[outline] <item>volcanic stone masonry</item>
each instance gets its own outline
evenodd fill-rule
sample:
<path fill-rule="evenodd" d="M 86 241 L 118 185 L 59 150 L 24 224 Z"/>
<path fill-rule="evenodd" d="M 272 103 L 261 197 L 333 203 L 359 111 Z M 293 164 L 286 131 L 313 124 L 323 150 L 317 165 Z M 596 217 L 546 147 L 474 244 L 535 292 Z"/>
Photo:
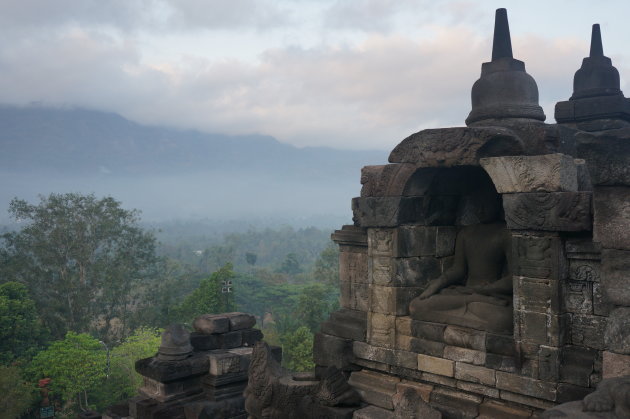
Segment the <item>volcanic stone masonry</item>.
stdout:
<path fill-rule="evenodd" d="M 590 54 L 575 75 L 573 96 L 555 106 L 556 124 L 545 124 L 536 83 L 519 60 L 513 58 L 506 9 L 497 9 L 491 62 L 483 63 L 480 77 L 471 88 L 472 108 L 464 127 L 424 130 L 407 137 L 390 153 L 388 165 L 363 167 L 361 195 L 351 201 L 355 224 L 341 227 L 331 237 L 339 245 L 341 308 L 324 321 L 314 340 L 315 374 L 294 374 L 280 367 L 280 349 L 266 346 L 252 316 L 238 312 L 196 318 L 192 335 L 176 324 L 165 331 L 158 354 L 135 364 L 145 381 L 139 395 L 124 406 L 113 407 L 105 417 L 164 418 L 329 418 L 382 419 L 397 418 L 630 418 L 630 150 L 630 101 L 621 92 L 618 72 L 603 50 L 599 25 L 593 25 Z"/>

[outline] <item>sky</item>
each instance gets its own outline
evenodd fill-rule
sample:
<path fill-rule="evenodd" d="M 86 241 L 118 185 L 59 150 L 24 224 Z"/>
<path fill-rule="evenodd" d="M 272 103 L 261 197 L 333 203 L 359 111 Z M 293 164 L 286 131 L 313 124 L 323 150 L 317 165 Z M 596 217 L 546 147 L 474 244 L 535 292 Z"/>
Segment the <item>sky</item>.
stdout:
<path fill-rule="evenodd" d="M 490 59 L 495 8 L 507 7 L 515 58 L 525 61 L 527 71 L 536 79 L 548 123 L 553 123 L 553 105 L 572 96 L 572 76 L 588 53 L 592 23 L 601 23 L 604 52 L 620 71 L 623 91 L 630 76 L 630 30 L 627 26 L 630 4 L 627 0 L 468 1 L 460 0 L 7 0 L 0 0 L 0 104 L 76 106 L 115 112 L 140 123 L 231 134 L 265 133 L 293 146 L 324 146 L 346 149 L 391 149 L 407 136 L 422 129 L 462 125 L 470 110 L 470 88 L 480 73 L 481 63 Z"/>

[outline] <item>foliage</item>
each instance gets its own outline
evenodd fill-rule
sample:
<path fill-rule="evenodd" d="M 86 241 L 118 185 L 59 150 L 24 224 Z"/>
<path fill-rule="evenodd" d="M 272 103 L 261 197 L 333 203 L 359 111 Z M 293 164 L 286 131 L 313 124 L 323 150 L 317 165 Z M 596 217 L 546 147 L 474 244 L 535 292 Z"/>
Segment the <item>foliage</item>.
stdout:
<path fill-rule="evenodd" d="M 29 367 L 33 381 L 43 378 L 51 378 L 50 389 L 61 396 L 66 402 L 78 395 L 79 406 L 88 407 L 88 391 L 93 389 L 106 377 L 106 351 L 100 342 L 87 334 L 79 334 L 72 332 L 68 332 L 63 340 L 55 341 L 46 349 L 38 353 L 33 359 Z"/>
<path fill-rule="evenodd" d="M 315 333 L 319 328 L 320 323 L 326 320 L 330 312 L 336 308 L 336 304 L 334 296 L 337 296 L 332 289 L 321 284 L 315 283 L 304 288 L 298 299 L 296 310 L 296 318 L 312 332 L 310 333 Z"/>
<path fill-rule="evenodd" d="M 288 253 L 284 261 L 278 271 L 284 273 L 291 275 L 295 275 L 300 273 L 303 271 L 300 265 L 297 255 L 294 253 Z"/>
<path fill-rule="evenodd" d="M 339 286 L 339 253 L 338 246 L 331 242 L 320 254 L 318 258 L 315 262 L 315 265 L 313 273 L 314 279 L 318 282 L 337 287 Z"/>
<path fill-rule="evenodd" d="M 309 371 L 314 368 L 313 355 L 313 335 L 306 326 L 301 326 L 293 332 L 282 337 L 284 363 L 285 367 L 293 371 Z"/>
<path fill-rule="evenodd" d="M 40 311 L 41 318 L 55 337 L 60 338 L 68 330 L 83 332 L 99 328 L 102 337 L 106 338 L 115 318 L 119 320 L 123 336 L 127 328 L 127 318 L 133 304 L 137 302 L 136 283 L 154 274 L 156 263 L 154 236 L 138 227 L 138 212 L 123 209 L 119 202 L 110 197 L 98 199 L 93 195 L 69 194 L 53 194 L 42 198 L 37 206 L 16 198 L 10 202 L 10 212 L 13 218 L 20 223 L 27 222 L 21 231 L 3 234 L 5 246 L 1 251 L 0 259 L 6 276 L 27 284 Z M 97 328 L 97 318 L 101 323 Z"/>
<path fill-rule="evenodd" d="M 207 278 L 202 280 L 198 288 L 185 298 L 183 302 L 174 308 L 175 318 L 179 321 L 185 323 L 191 322 L 196 317 L 202 314 L 211 313 L 218 313 L 234 311 L 235 306 L 234 299 L 234 292 L 228 293 L 222 293 L 223 282 L 233 281 L 236 276 L 231 263 L 228 263 Z"/>
<path fill-rule="evenodd" d="M 0 366 L 0 415 L 4 418 L 18 418 L 31 406 L 35 398 L 35 388 L 23 379 L 20 369 L 15 366 Z"/>
<path fill-rule="evenodd" d="M 124 342 L 110 351 L 110 363 L 109 374 L 104 381 L 93 392 L 94 396 L 93 399 L 98 409 L 101 409 L 135 395 L 138 389 L 142 384 L 142 376 L 135 371 L 135 362 L 140 359 L 150 357 L 155 355 L 161 342 L 160 334 L 161 330 L 143 327 L 136 330 L 124 340 Z"/>
<path fill-rule="evenodd" d="M 22 284 L 15 282 L 8 282 L 0 285 L 0 364 L 7 365 L 19 358 L 27 359 L 33 356 L 46 337 L 40 322 L 34 302 L 30 297 L 27 288 Z"/>

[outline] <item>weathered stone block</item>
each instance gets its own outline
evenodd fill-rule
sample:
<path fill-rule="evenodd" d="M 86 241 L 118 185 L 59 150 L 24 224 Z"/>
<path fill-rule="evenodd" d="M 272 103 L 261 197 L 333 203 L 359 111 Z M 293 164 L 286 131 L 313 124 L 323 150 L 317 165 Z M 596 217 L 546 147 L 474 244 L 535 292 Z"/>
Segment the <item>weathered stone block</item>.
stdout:
<path fill-rule="evenodd" d="M 610 303 L 622 306 L 630 306 L 630 251 L 607 249 L 602 250 L 602 271 L 601 284 L 606 294 L 607 298 Z M 628 235 L 628 229 L 624 234 Z"/>
<path fill-rule="evenodd" d="M 456 232 L 455 227 L 447 226 L 400 226 L 396 232 L 396 242 L 395 257 L 402 257 L 434 256 L 439 257 L 451 255 L 454 251 Z"/>
<path fill-rule="evenodd" d="M 369 197 L 353 198 L 352 202 L 353 218 L 361 227 L 395 227 L 402 224 L 435 225 L 448 225 L 453 224 L 456 208 L 457 196 L 440 196 L 400 197 Z"/>
<path fill-rule="evenodd" d="M 542 279 L 518 277 L 514 281 L 514 301 L 516 309 L 521 310 L 542 313 L 559 314 L 560 310 L 560 297 L 558 280 Z"/>
<path fill-rule="evenodd" d="M 401 196 L 408 179 L 415 172 L 416 168 L 414 164 L 390 164 L 388 165 L 366 166 L 361 169 L 361 184 L 363 185 L 361 191 L 361 197 Z"/>
<path fill-rule="evenodd" d="M 454 367 L 455 363 L 452 361 L 444 359 L 421 354 L 418 354 L 418 369 L 422 371 L 434 374 L 450 377 L 454 377 Z"/>
<path fill-rule="evenodd" d="M 230 323 L 229 318 L 222 314 L 214 315 L 216 314 L 203 314 L 203 315 L 196 317 L 193 322 L 193 327 L 196 332 L 203 334 L 218 334 L 228 332 L 230 329 Z"/>
<path fill-rule="evenodd" d="M 482 351 L 486 350 L 485 344 L 486 342 L 486 332 L 450 325 L 445 328 L 444 335 L 444 342 L 450 345 Z"/>
<path fill-rule="evenodd" d="M 490 353 L 508 356 L 513 356 L 514 354 L 515 346 L 513 336 L 498 335 L 489 333 L 487 333 L 486 338 L 486 351 Z"/>
<path fill-rule="evenodd" d="M 499 390 L 486 386 L 479 384 L 462 381 L 457 381 L 456 386 L 457 388 L 465 391 L 474 393 L 486 396 L 495 398 L 499 398 Z"/>
<path fill-rule="evenodd" d="M 378 346 L 374 346 L 364 342 L 352 342 L 352 350 L 355 357 L 372 361 L 381 363 L 390 364 L 394 364 L 394 351 L 390 349 L 385 348 Z"/>
<path fill-rule="evenodd" d="M 571 322 L 571 342 L 575 345 L 579 345 L 599 349 L 604 349 L 604 332 L 606 328 L 606 317 L 590 315 L 573 315 Z"/>
<path fill-rule="evenodd" d="M 143 377 L 143 386 L 138 389 L 140 394 L 154 399 L 160 402 L 165 402 L 169 400 L 191 394 L 198 393 L 202 391 L 200 384 L 200 377 L 196 376 L 166 383 L 160 382 L 147 377 Z"/>
<path fill-rule="evenodd" d="M 408 389 L 412 389 L 423 401 L 428 403 L 430 400 L 430 395 L 434 387 L 433 385 L 432 385 L 405 380 L 404 379 L 396 385 L 397 392 L 402 392 Z"/>
<path fill-rule="evenodd" d="M 496 374 L 496 385 L 499 389 L 521 394 L 546 400 L 554 401 L 557 397 L 557 391 L 556 384 L 508 373 L 498 371 Z"/>
<path fill-rule="evenodd" d="M 551 193 L 530 193 L 508 194 L 503 195 L 503 203 L 507 225 L 511 229 L 526 229 L 552 231 L 588 231 L 592 230 L 591 219 L 591 192 L 553 192 Z"/>
<path fill-rule="evenodd" d="M 194 349 L 199 351 L 212 350 L 221 348 L 221 342 L 220 335 L 212 334 L 207 334 L 196 332 L 192 332 L 190 335 L 190 342 Z"/>
<path fill-rule="evenodd" d="M 613 310 L 607 320 L 607 323 L 605 331 L 605 343 L 606 349 L 619 354 L 630 354 L 630 307 L 620 307 Z"/>
<path fill-rule="evenodd" d="M 367 252 L 345 252 L 341 251 L 339 257 L 339 275 L 340 281 L 357 282 L 368 282 L 368 265 Z"/>
<path fill-rule="evenodd" d="M 204 353 L 194 351 L 193 355 L 185 359 L 177 361 L 164 361 L 160 360 L 156 357 L 152 357 L 138 360 L 135 364 L 136 371 L 143 376 L 148 377 L 160 382 L 169 382 L 188 377 L 206 374 L 208 370 L 209 363 L 208 358 Z"/>
<path fill-rule="evenodd" d="M 459 380 L 491 386 L 495 386 L 496 382 L 496 371 L 492 369 L 460 362 L 457 362 L 455 366 L 455 378 Z"/>
<path fill-rule="evenodd" d="M 564 310 L 571 313 L 588 315 L 586 314 L 593 314 L 593 282 L 587 281 L 581 281 L 569 280 L 562 282 L 562 292 L 563 296 Z"/>
<path fill-rule="evenodd" d="M 627 129 L 624 137 L 619 136 L 621 130 L 613 130 L 596 136 L 584 134 L 578 136 L 577 149 L 578 156 L 586 161 L 591 179 L 592 185 L 623 185 L 630 186 L 630 166 L 628 162 L 630 158 L 630 142 L 627 136 Z"/>
<path fill-rule="evenodd" d="M 242 346 L 243 341 L 242 338 L 242 330 L 236 330 L 219 335 L 220 337 L 221 347 L 227 349 L 236 348 Z"/>
<path fill-rule="evenodd" d="M 458 128 L 434 129 L 423 130 L 408 137 L 396 146 L 389 156 L 389 163 L 412 163 L 419 167 L 447 167 L 467 165 L 477 166 L 480 157 L 484 157 L 483 148 L 493 141 L 500 139 L 503 150 L 508 155 L 521 155 L 523 147 L 522 142 L 515 133 L 506 128 L 488 127 L 456 127 Z"/>
<path fill-rule="evenodd" d="M 520 394 L 510 392 L 505 390 L 500 390 L 500 398 L 504 400 L 514 402 L 522 405 L 531 406 L 540 409 L 549 409 L 555 406 L 555 403 L 545 400 L 540 399 L 535 397 L 531 397 Z"/>
<path fill-rule="evenodd" d="M 412 287 L 393 287 L 374 285 L 370 285 L 370 292 L 369 308 L 371 311 L 385 314 L 406 315 L 409 313 L 409 305 L 410 301 L 421 293 L 424 288 Z"/>
<path fill-rule="evenodd" d="M 627 233 L 630 229 L 630 187 L 596 187 L 593 193 L 594 220 L 593 223 L 593 240 L 601 243 L 604 248 L 630 250 L 630 235 Z"/>
<path fill-rule="evenodd" d="M 352 282 L 351 285 L 352 296 L 351 305 L 350 309 L 366 312 L 369 308 L 369 284 L 362 282 Z"/>
<path fill-rule="evenodd" d="M 517 369 L 516 364 L 516 359 L 512 356 L 506 356 L 487 353 L 486 358 L 485 367 L 492 369 L 497 370 L 508 372 L 516 372 Z"/>
<path fill-rule="evenodd" d="M 363 311 L 341 308 L 341 309 L 331 313 L 329 319 L 321 324 L 320 328 L 322 333 L 352 340 L 365 341 L 367 328 L 367 313 Z"/>
<path fill-rule="evenodd" d="M 560 381 L 584 387 L 589 387 L 590 381 L 590 376 L 594 369 L 595 362 L 598 355 L 596 350 L 588 348 L 567 345 L 562 350 L 561 356 L 562 358 L 560 373 Z"/>
<path fill-rule="evenodd" d="M 549 192 L 578 191 L 577 170 L 573 157 L 557 153 L 534 156 L 512 156 L 481 158 L 480 164 L 490 176 L 499 193 Z"/>
<path fill-rule="evenodd" d="M 456 386 L 456 379 L 440 375 L 433 374 L 426 372 L 422 372 L 422 379 L 423 381 L 437 384 L 448 387 L 455 388 Z"/>
<path fill-rule="evenodd" d="M 538 361 L 539 369 L 538 378 L 547 381 L 558 381 L 560 375 L 561 361 L 561 352 L 558 347 L 541 346 L 538 355 Z"/>
<path fill-rule="evenodd" d="M 435 388 L 431 395 L 431 405 L 438 409 L 448 417 L 478 417 L 478 405 L 482 402 L 483 398 L 479 396 L 445 388 Z"/>
<path fill-rule="evenodd" d="M 257 342 L 263 339 L 263 333 L 258 329 L 251 328 L 253 329 L 247 329 L 241 330 L 242 334 L 242 345 L 248 347 L 253 346 Z"/>
<path fill-rule="evenodd" d="M 395 229 L 389 228 L 370 228 L 367 230 L 368 250 L 368 256 L 380 256 L 393 257 L 394 253 L 395 239 Z"/>
<path fill-rule="evenodd" d="M 603 379 L 623 376 L 630 375 L 630 355 L 624 355 L 611 352 L 607 351 L 603 351 Z"/>
<path fill-rule="evenodd" d="M 607 293 L 604 291 L 603 286 L 599 283 L 595 282 L 593 285 L 593 314 L 600 316 L 608 316 L 610 312 L 613 308 L 613 306 L 609 300 Z"/>
<path fill-rule="evenodd" d="M 424 354 L 438 357 L 442 357 L 443 355 L 445 344 L 441 342 L 437 342 L 405 335 L 401 334 L 396 334 L 396 348 L 416 353 L 417 354 Z"/>
<path fill-rule="evenodd" d="M 375 406 L 368 406 L 357 410 L 353 413 L 352 419 L 394 419 L 394 415 L 393 411 Z"/>
<path fill-rule="evenodd" d="M 255 325 L 256 321 L 255 317 L 251 314 L 239 312 L 225 313 L 226 317 L 227 316 L 230 323 L 230 330 L 234 331 L 252 328 Z"/>
<path fill-rule="evenodd" d="M 479 407 L 479 414 L 478 419 L 484 419 L 507 418 L 516 419 L 520 418 L 525 419 L 530 417 L 532 413 L 532 410 L 526 408 L 518 407 L 494 400 L 485 400 Z"/>
<path fill-rule="evenodd" d="M 562 279 L 566 277 L 566 265 L 564 261 L 562 245 L 561 241 L 557 236 L 553 235 L 513 234 L 512 242 L 515 259 L 514 275 L 522 276 L 531 278 L 552 279 Z"/>
<path fill-rule="evenodd" d="M 569 258 L 569 279 L 576 281 L 581 281 L 596 282 L 600 281 L 601 273 L 599 260 L 577 258 Z M 593 255 L 580 255 L 583 256 L 595 256 Z M 596 256 L 599 258 L 599 254 Z"/>
<path fill-rule="evenodd" d="M 431 280 L 439 277 L 442 273 L 440 260 L 430 256 L 428 257 L 422 257 L 402 258 L 392 259 L 393 269 L 393 275 L 386 278 L 391 280 L 391 285 L 404 286 L 410 286 L 425 287 Z M 374 275 L 375 280 L 378 278 Z"/>
<path fill-rule="evenodd" d="M 561 346 L 567 339 L 568 315 L 553 315 L 519 310 L 514 312 L 515 320 L 515 335 L 517 339 L 523 342 L 553 346 Z"/>
<path fill-rule="evenodd" d="M 227 374 L 245 372 L 248 370 L 249 363 L 251 358 L 252 348 L 248 348 L 245 352 L 241 354 L 228 351 L 226 352 L 212 354 L 208 356 L 209 364 L 209 374 L 215 376 L 219 376 Z"/>
<path fill-rule="evenodd" d="M 368 316 L 367 341 L 371 344 L 378 346 L 381 346 L 389 348 L 393 348 L 395 344 L 395 316 L 372 312 L 368 312 Z"/>
<path fill-rule="evenodd" d="M 353 360 L 352 340 L 329 335 L 322 333 L 316 333 L 314 337 L 313 348 L 313 360 L 316 365 L 325 366 L 334 366 L 342 370 L 346 369 Z"/>
<path fill-rule="evenodd" d="M 443 357 L 454 361 L 463 362 L 475 365 L 484 365 L 486 358 L 486 352 L 452 346 L 445 346 Z"/>
<path fill-rule="evenodd" d="M 387 409 L 393 409 L 392 397 L 396 391 L 396 385 L 400 382 L 400 378 L 374 372 L 363 370 L 364 371 L 353 372 L 350 377 L 349 384 L 357 390 L 363 400 L 367 403 Z"/>

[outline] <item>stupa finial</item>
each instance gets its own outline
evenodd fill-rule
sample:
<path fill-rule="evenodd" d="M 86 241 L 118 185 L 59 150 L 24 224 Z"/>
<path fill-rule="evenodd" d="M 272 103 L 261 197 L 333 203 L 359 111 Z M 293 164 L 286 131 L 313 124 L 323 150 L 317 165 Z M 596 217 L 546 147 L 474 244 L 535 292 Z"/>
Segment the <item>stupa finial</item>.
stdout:
<path fill-rule="evenodd" d="M 590 50 L 590 57 L 600 57 L 604 56 L 603 51 L 602 41 L 600 28 L 599 24 L 593 24 L 592 28 L 592 32 Z"/>
<path fill-rule="evenodd" d="M 500 8 L 496 10 L 495 19 L 494 33 L 492 55 L 492 60 L 503 58 L 513 58 L 512 51 L 511 40 L 507 15 L 507 10 L 504 8 Z"/>

